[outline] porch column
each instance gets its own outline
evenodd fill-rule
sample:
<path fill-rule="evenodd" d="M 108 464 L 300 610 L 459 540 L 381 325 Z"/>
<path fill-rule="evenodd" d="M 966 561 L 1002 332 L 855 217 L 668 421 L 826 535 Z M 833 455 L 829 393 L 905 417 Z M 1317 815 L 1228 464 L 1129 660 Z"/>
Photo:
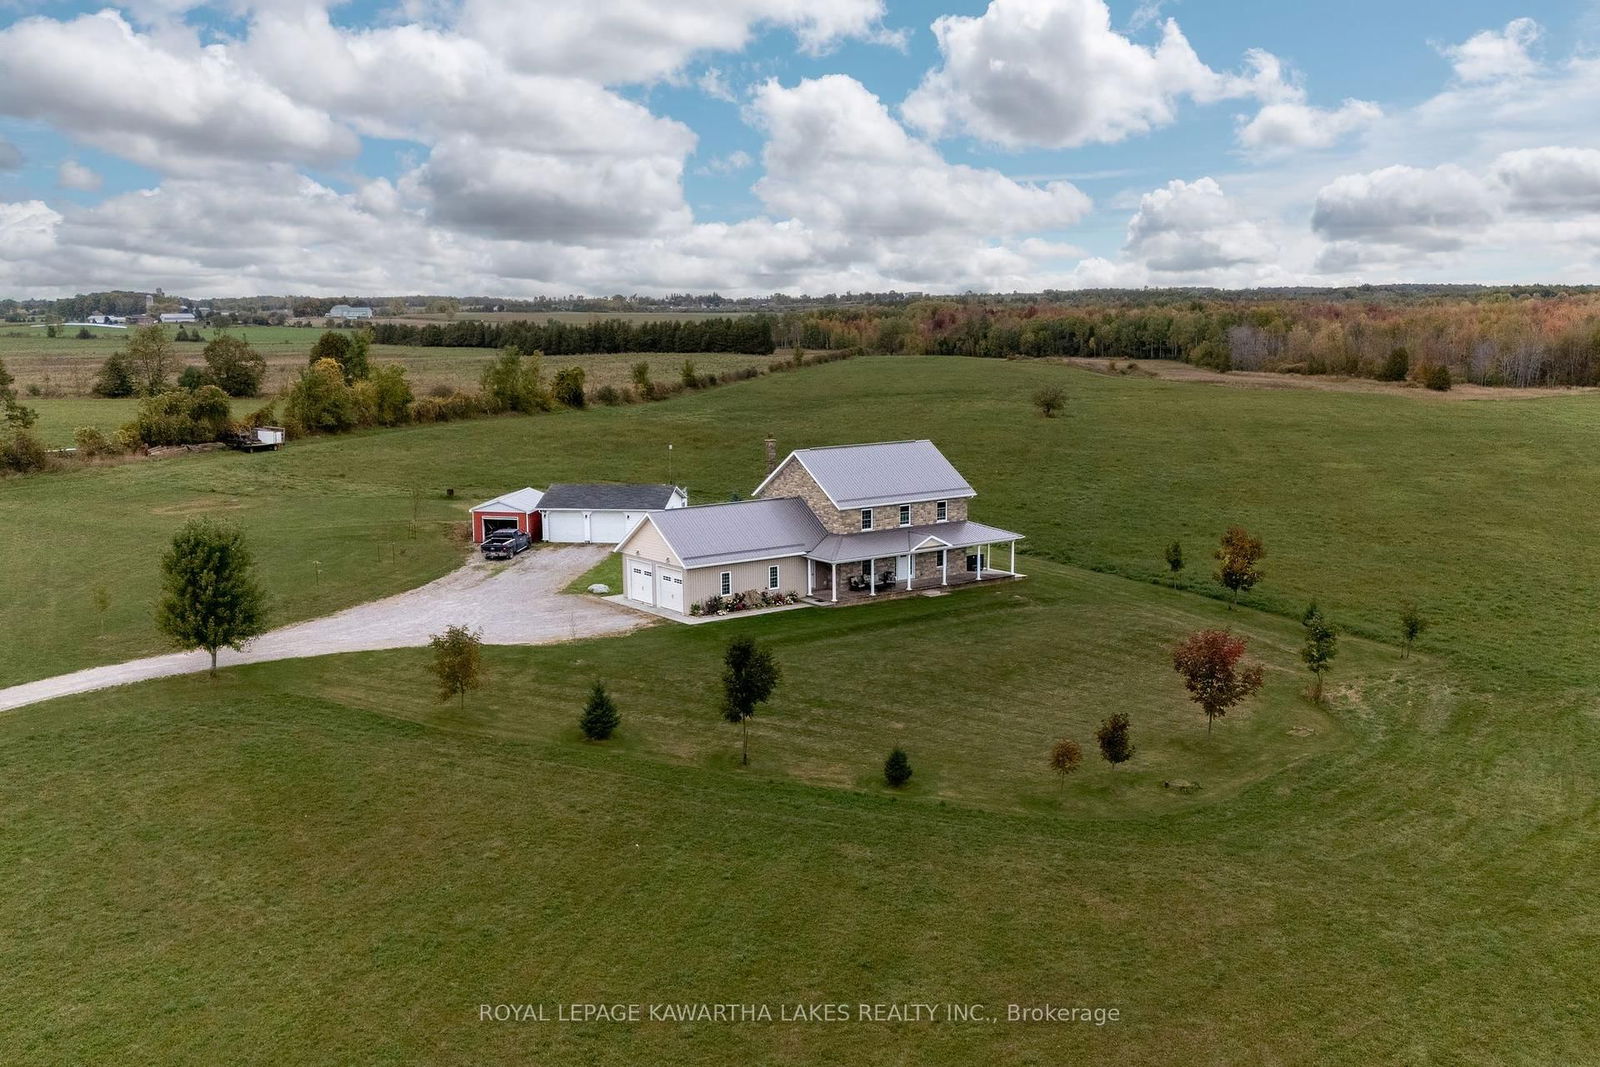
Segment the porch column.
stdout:
<path fill-rule="evenodd" d="M 1016 573 L 1015 567 L 1016 563 L 1015 543 L 1014 539 L 1010 544 L 1010 571 L 1014 577 Z"/>
<path fill-rule="evenodd" d="M 831 598 L 833 603 L 837 603 L 838 599 L 837 578 L 837 562 L 831 563 Z"/>
<path fill-rule="evenodd" d="M 976 573 L 976 580 L 981 582 L 983 579 L 983 568 L 986 551 L 987 546 L 979 545 L 976 549 L 977 566 Z"/>
<path fill-rule="evenodd" d="M 814 561 L 807 559 L 805 560 L 806 580 L 806 594 L 808 598 L 813 594 Z"/>
<path fill-rule="evenodd" d="M 915 560 L 916 554 L 914 551 L 908 554 L 908 568 L 907 591 L 911 590 L 915 575 Z"/>
<path fill-rule="evenodd" d="M 869 583 L 870 595 L 876 596 L 876 575 L 875 560 L 869 560 Z"/>
<path fill-rule="evenodd" d="M 941 552 L 941 586 L 948 586 L 948 552 L 951 550 L 947 548 Z"/>

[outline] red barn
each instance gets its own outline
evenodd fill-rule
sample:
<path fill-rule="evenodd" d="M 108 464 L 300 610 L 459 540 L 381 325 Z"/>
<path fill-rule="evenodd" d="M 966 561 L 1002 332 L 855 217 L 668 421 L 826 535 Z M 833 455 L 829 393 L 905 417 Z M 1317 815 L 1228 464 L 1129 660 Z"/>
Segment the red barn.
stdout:
<path fill-rule="evenodd" d="M 501 529 L 517 529 L 527 533 L 535 541 L 541 540 L 541 517 L 538 509 L 544 493 L 529 487 L 507 494 L 471 508 L 473 541 L 480 544 L 487 535 Z"/>

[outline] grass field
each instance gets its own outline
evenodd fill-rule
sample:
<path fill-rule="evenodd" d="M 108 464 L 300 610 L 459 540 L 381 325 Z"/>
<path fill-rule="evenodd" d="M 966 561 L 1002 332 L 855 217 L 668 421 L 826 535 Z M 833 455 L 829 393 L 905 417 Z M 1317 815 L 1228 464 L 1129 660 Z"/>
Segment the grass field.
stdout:
<path fill-rule="evenodd" d="M 107 356 L 126 344 L 127 332 L 99 328 L 94 339 L 80 340 L 73 336 L 50 339 L 42 330 L 0 326 L 0 358 L 22 391 L 36 385 L 45 396 L 25 399 L 31 406 L 42 407 L 55 397 L 87 400 L 96 375 Z M 551 356 L 546 361 L 547 374 L 566 366 L 584 367 L 587 387 L 628 385 L 633 364 L 647 361 L 656 380 L 677 382 L 685 359 L 693 359 L 699 373 L 722 373 L 744 367 L 766 367 L 770 358 L 732 353 L 624 353 Z M 374 345 L 370 357 L 377 362 L 396 362 L 406 367 L 413 388 L 419 395 L 435 385 L 475 388 L 484 367 L 499 354 L 491 349 Z M 305 366 L 310 349 L 322 332 L 320 328 L 234 327 L 230 332 L 249 341 L 266 358 L 268 370 L 263 388 L 268 397 L 290 386 Z M 203 344 L 182 342 L 175 347 L 183 365 L 201 365 Z"/>
<path fill-rule="evenodd" d="M 0 483 L 2 683 L 159 648 L 148 621 L 156 552 L 183 515 L 217 511 L 245 521 L 285 621 L 417 583 L 453 565 L 465 505 L 510 487 L 581 478 L 664 479 L 667 469 L 701 502 L 754 486 L 767 431 L 783 446 L 931 435 L 979 490 L 974 517 L 1027 532 L 1026 582 L 860 608 L 807 611 L 546 648 L 490 650 L 491 683 L 462 710 L 430 702 L 418 651 L 272 664 L 61 701 L 1 718 L 0 928 L 9 931 L 0 1044 L 27 1060 L 727 1063 L 1394 1062 L 1587 1062 L 1600 1039 L 1594 969 L 1599 667 L 1590 653 L 1600 565 L 1589 551 L 1594 397 L 1432 405 L 1408 397 L 1228 389 L 962 359 L 877 358 L 836 364 L 640 407 L 428 427 L 309 442 L 270 456 L 211 455 Z M 480 1024 L 479 1003 L 655 1002 L 949 1001 L 1118 1007 L 1115 1024 Z M 1265 695 L 1208 737 L 1163 659 L 1176 635 L 1222 621 L 1242 630 L 1270 669 Z M 743 771 L 711 695 L 720 644 L 739 631 L 773 642 L 785 683 L 753 728 L 754 767 Z M 1079 737 L 1113 709 L 1131 713 L 1140 753 L 1120 771 L 1093 764 L 1059 789 L 1041 763 L 1051 737 Z M 1209 546 L 1229 521 L 1266 537 L 1268 580 L 1230 615 L 1207 578 Z M 1326 709 L 1303 700 L 1296 615 L 1313 594 L 1348 629 Z M 616 692 L 625 723 L 615 744 L 583 745 L 573 725 L 585 687 L 599 676 Z M 1401 661 L 1390 641 L 1396 603 L 1410 596 L 1436 620 L 1417 656 Z M 886 795 L 877 770 L 891 745 L 904 744 L 918 773 L 906 795 Z M 112 512 L 116 541 L 67 525 L 38 537 L 38 517 Z M 1046 379 L 1068 388 L 1067 414 L 1040 420 L 1026 399 Z M 1178 591 L 1156 583 L 1175 536 L 1192 560 Z M 89 602 L 109 570 L 117 588 L 101 639 Z M 1172 777 L 1200 784 L 1191 795 L 1160 787 Z"/>

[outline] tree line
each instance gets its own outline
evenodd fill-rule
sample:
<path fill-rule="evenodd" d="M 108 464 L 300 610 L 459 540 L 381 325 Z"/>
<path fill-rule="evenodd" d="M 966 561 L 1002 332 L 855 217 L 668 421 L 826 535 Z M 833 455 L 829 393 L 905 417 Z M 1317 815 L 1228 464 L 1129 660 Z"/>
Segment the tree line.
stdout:
<path fill-rule="evenodd" d="M 380 321 L 370 328 L 374 343 L 426 347 L 515 348 L 553 355 L 634 352 L 727 352 L 764 355 L 774 353 L 776 346 L 772 319 L 766 315 L 693 319 L 667 319 L 632 323 L 618 319 L 581 323 L 519 321 L 493 322 L 472 319 L 423 325 Z"/>

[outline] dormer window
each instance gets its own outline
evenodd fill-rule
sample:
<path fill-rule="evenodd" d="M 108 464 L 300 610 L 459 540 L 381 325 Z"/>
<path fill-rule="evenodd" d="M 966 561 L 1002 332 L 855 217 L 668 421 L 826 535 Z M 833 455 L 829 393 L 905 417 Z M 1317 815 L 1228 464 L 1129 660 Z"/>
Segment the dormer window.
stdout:
<path fill-rule="evenodd" d="M 911 525 L 911 505 L 907 504 L 903 504 L 899 506 L 898 515 L 898 525 L 902 527 L 906 527 Z"/>
<path fill-rule="evenodd" d="M 936 503 L 936 522 L 946 522 L 948 517 L 947 501 L 941 500 Z"/>
<path fill-rule="evenodd" d="M 860 529 L 863 531 L 869 531 L 873 529 L 873 511 L 869 508 L 860 509 Z"/>

